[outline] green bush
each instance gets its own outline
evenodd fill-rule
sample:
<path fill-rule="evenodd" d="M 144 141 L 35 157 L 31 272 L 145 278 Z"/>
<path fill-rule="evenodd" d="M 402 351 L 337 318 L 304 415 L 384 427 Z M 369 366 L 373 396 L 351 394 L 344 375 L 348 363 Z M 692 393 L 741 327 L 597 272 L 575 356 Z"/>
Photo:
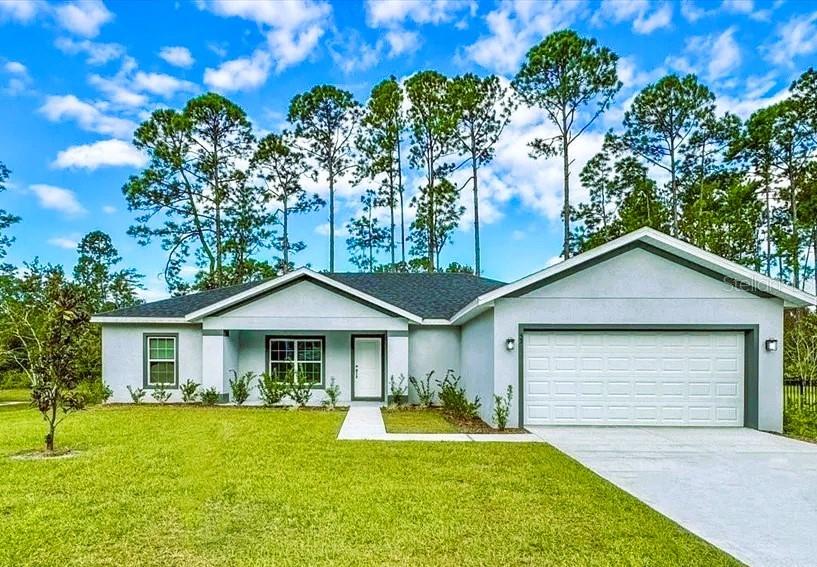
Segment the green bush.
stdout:
<path fill-rule="evenodd" d="M 182 384 L 181 384 L 180 388 L 182 396 L 182 401 L 186 403 L 191 403 L 196 401 L 199 387 L 200 387 L 200 384 L 192 380 L 188 380 Z"/>
<path fill-rule="evenodd" d="M 435 395 L 431 382 L 435 370 L 432 370 L 427 373 L 424 379 L 418 379 L 413 376 L 409 376 L 409 383 L 414 389 L 417 396 L 419 405 L 424 408 L 432 407 Z"/>
<path fill-rule="evenodd" d="M 288 383 L 279 379 L 277 375 L 272 375 L 266 372 L 259 376 L 258 388 L 261 399 L 265 406 L 274 406 L 279 404 L 288 393 Z"/>
<path fill-rule="evenodd" d="M 252 383 L 256 377 L 256 373 L 249 371 L 239 376 L 235 370 L 230 370 L 233 374 L 233 378 L 229 379 L 229 385 L 231 392 L 231 396 L 235 404 L 240 406 L 249 398 L 252 387 Z"/>
<path fill-rule="evenodd" d="M 200 396 L 201 402 L 205 405 L 210 406 L 214 406 L 219 402 L 220 398 L 220 394 L 215 387 L 211 387 L 201 391 Z"/>
<path fill-rule="evenodd" d="M 129 385 L 126 387 L 134 404 L 140 404 L 146 393 L 144 388 L 136 388 L 134 389 Z"/>
<path fill-rule="evenodd" d="M 507 391 L 504 397 L 494 394 L 494 408 L 493 413 L 494 421 L 500 431 L 505 430 L 510 413 L 510 407 L 512 399 L 512 386 L 508 385 Z"/>
<path fill-rule="evenodd" d="M 286 380 L 288 388 L 287 393 L 290 398 L 294 401 L 297 406 L 303 407 L 307 405 L 312 395 L 312 388 L 313 382 L 308 380 L 304 372 L 296 372 L 290 369 L 287 373 Z"/>
<path fill-rule="evenodd" d="M 76 391 L 81 395 L 82 395 L 86 404 L 93 405 L 99 404 L 107 402 L 113 394 L 111 388 L 100 379 L 94 380 L 86 380 L 80 383 Z"/>
<path fill-rule="evenodd" d="M 0 377 L 0 389 L 29 389 L 31 386 L 31 381 L 27 373 L 21 370 L 6 370 Z"/>
<path fill-rule="evenodd" d="M 785 404 L 784 413 L 784 431 L 787 435 L 807 439 L 813 439 L 817 440 L 817 404 L 802 404 L 795 402 L 789 402 Z"/>
<path fill-rule="evenodd" d="M 405 376 L 401 374 L 398 381 L 392 374 L 389 381 L 389 391 L 390 389 L 389 401 L 390 405 L 397 407 L 403 406 L 407 400 L 407 390 L 405 386 Z"/>
<path fill-rule="evenodd" d="M 454 416 L 463 419 L 477 419 L 479 416 L 479 410 L 481 406 L 480 396 L 476 396 L 473 402 L 469 401 L 466 395 L 465 388 L 459 385 L 461 377 L 455 376 L 453 370 L 449 369 L 443 379 L 437 382 L 439 389 L 439 398 L 444 411 L 449 413 Z"/>
<path fill-rule="evenodd" d="M 333 376 L 330 381 L 330 385 L 325 389 L 326 398 L 320 403 L 330 411 L 335 409 L 340 396 L 340 387 L 336 383 Z"/>
<path fill-rule="evenodd" d="M 152 398 L 156 401 L 161 404 L 165 404 L 169 400 L 171 396 L 171 392 L 168 390 L 163 382 L 159 382 L 153 389 L 151 393 Z"/>

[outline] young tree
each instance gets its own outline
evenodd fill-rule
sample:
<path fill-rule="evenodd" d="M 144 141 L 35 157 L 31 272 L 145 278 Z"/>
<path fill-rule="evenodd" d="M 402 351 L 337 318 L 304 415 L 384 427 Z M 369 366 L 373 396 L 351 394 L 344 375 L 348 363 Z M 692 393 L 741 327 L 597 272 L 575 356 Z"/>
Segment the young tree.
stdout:
<path fill-rule="evenodd" d="M 6 256 L 8 248 L 15 239 L 7 234 L 7 229 L 20 221 L 19 217 L 8 213 L 5 209 L 0 209 L 0 261 Z M 5 183 L 10 173 L 7 167 L 0 161 L 0 195 L 6 190 Z"/>
<path fill-rule="evenodd" d="M 451 241 L 453 234 L 465 210 L 459 203 L 459 193 L 456 187 L 444 177 L 436 180 L 437 187 L 433 193 L 428 190 L 422 191 L 412 199 L 412 205 L 416 210 L 416 217 L 411 226 L 412 232 L 410 238 L 412 242 L 411 254 L 421 255 L 431 247 L 432 255 L 429 259 L 428 271 L 432 272 L 438 269 L 442 269 L 440 262 L 441 251 L 446 244 Z"/>
<path fill-rule="evenodd" d="M 671 220 L 670 228 L 673 235 L 677 237 L 680 203 L 678 182 L 680 158 L 690 141 L 706 122 L 712 119 L 714 111 L 714 96 L 708 88 L 700 83 L 694 75 L 686 75 L 682 79 L 673 73 L 648 86 L 636 96 L 630 108 L 624 115 L 624 132 L 621 141 L 628 150 L 640 158 L 666 171 L 670 177 L 669 185 Z"/>
<path fill-rule="evenodd" d="M 465 155 L 471 166 L 470 182 L 472 186 L 474 225 L 474 243 L 475 271 L 476 275 L 481 274 L 479 215 L 478 169 L 493 159 L 495 146 L 503 130 L 510 120 L 513 104 L 507 88 L 503 87 L 497 77 L 493 75 L 483 78 L 470 73 L 453 78 L 449 88 L 451 101 L 456 106 L 459 119 L 456 132 L 456 139 L 461 153 Z"/>
<path fill-rule="evenodd" d="M 443 243 L 438 242 L 440 231 L 437 215 L 446 208 L 437 203 L 438 199 L 443 201 L 450 200 L 451 184 L 438 187 L 447 174 L 453 170 L 454 165 L 447 160 L 453 154 L 458 116 L 449 93 L 450 81 L 440 73 L 433 71 L 423 71 L 411 76 L 405 83 L 406 92 L 411 105 L 408 111 L 408 121 L 411 145 L 410 150 L 410 163 L 414 168 L 423 170 L 426 180 L 420 191 L 420 196 L 413 199 L 416 205 L 421 203 L 425 214 L 413 223 L 412 229 L 425 236 L 419 237 L 413 234 L 412 254 L 419 253 L 418 242 L 423 241 L 428 271 L 435 272 L 436 258 Z"/>
<path fill-rule="evenodd" d="M 290 240 L 290 220 L 292 215 L 307 213 L 319 210 L 326 203 L 315 194 L 311 195 L 302 188 L 301 181 L 304 177 L 312 175 L 312 171 L 303 154 L 294 148 L 292 135 L 286 131 L 282 134 L 270 134 L 260 140 L 253 159 L 253 165 L 265 183 L 265 201 L 274 205 L 273 222 L 281 228 L 281 234 L 273 239 L 273 247 L 282 254 L 280 265 L 283 273 L 290 271 L 292 264 L 291 255 L 301 251 L 306 247 L 304 242 Z"/>
<path fill-rule="evenodd" d="M 765 252 L 763 260 L 766 275 L 771 277 L 772 249 L 772 203 L 775 198 L 774 177 L 774 151 L 772 141 L 774 114 L 774 109 L 763 108 L 753 113 L 740 131 L 733 139 L 726 153 L 726 158 L 731 161 L 736 161 L 749 170 L 747 173 L 753 178 L 764 205 L 763 221 L 765 229 L 764 234 Z"/>
<path fill-rule="evenodd" d="M 607 48 L 598 46 L 595 39 L 581 37 L 573 30 L 561 30 L 551 34 L 529 51 L 523 64 L 513 82 L 514 88 L 528 106 L 541 108 L 559 133 L 551 138 L 539 138 L 531 141 L 532 157 L 550 157 L 561 154 L 563 165 L 563 208 L 564 236 L 563 255 L 566 260 L 570 254 L 570 146 L 578 138 L 608 109 L 615 95 L 621 87 L 617 72 L 617 55 Z"/>
<path fill-rule="evenodd" d="M 307 92 L 294 97 L 289 105 L 288 119 L 294 126 L 294 135 L 304 143 L 303 149 L 316 161 L 318 166 L 326 175 L 329 187 L 329 271 L 334 273 L 335 223 L 335 184 L 353 165 L 352 153 L 353 147 L 353 137 L 360 115 L 360 107 L 351 93 L 329 85 L 319 85 Z"/>
<path fill-rule="evenodd" d="M 144 246 L 157 237 L 168 254 L 165 270 L 165 278 L 171 291 L 184 291 L 187 287 L 179 275 L 180 268 L 193 252 L 197 264 L 205 269 L 198 279 L 198 286 L 206 289 L 239 282 L 232 279 L 225 269 L 229 249 L 227 243 L 234 236 L 229 230 L 240 225 L 230 222 L 232 205 L 242 191 L 247 191 L 246 159 L 251 153 L 253 140 L 250 124 L 242 108 L 219 95 L 209 93 L 190 100 L 182 112 L 167 109 L 157 110 L 135 132 L 134 145 L 147 153 L 150 159 L 148 166 L 137 176 L 132 176 L 123 189 L 129 208 L 141 213 L 129 231 Z M 154 226 L 152 220 L 161 214 L 165 219 L 161 225 Z"/>
<path fill-rule="evenodd" d="M 374 215 L 374 209 L 379 205 L 377 191 L 370 189 L 361 196 L 362 212 L 359 217 L 351 219 L 347 225 L 349 236 L 346 241 L 350 256 L 350 260 L 360 271 L 373 272 L 377 266 L 375 255 L 377 251 L 392 248 L 390 242 L 390 229 L 381 226 L 378 220 Z"/>
<path fill-rule="evenodd" d="M 122 260 L 109 235 L 99 230 L 88 233 L 82 238 L 77 249 L 79 256 L 73 271 L 74 282 L 83 290 L 90 308 L 96 312 L 107 311 L 140 303 L 136 294 L 143 276 L 133 269 L 115 269 Z"/>
<path fill-rule="evenodd" d="M 12 293 L 4 294 L 0 301 L 2 333 L 15 339 L 15 349 L 10 355 L 16 363 L 30 378 L 32 403 L 41 413 L 47 425 L 45 443 L 47 451 L 54 451 L 56 429 L 67 414 L 84 408 L 84 400 L 75 390 L 81 378 L 79 367 L 81 356 L 80 348 L 89 329 L 90 315 L 85 305 L 82 291 L 74 284 L 66 282 L 61 269 L 50 266 L 42 266 L 36 263 L 26 265 L 26 273 L 17 283 Z"/>
<path fill-rule="evenodd" d="M 379 182 L 378 197 L 390 210 L 389 243 L 391 265 L 396 263 L 395 209 L 399 207 L 401 261 L 405 262 L 406 257 L 405 242 L 404 192 L 402 176 L 402 161 L 401 140 L 405 125 L 405 119 L 402 107 L 404 99 L 402 89 L 393 76 L 376 85 L 372 90 L 361 121 L 361 128 L 356 142 L 357 150 L 360 155 L 359 172 L 361 176 Z"/>

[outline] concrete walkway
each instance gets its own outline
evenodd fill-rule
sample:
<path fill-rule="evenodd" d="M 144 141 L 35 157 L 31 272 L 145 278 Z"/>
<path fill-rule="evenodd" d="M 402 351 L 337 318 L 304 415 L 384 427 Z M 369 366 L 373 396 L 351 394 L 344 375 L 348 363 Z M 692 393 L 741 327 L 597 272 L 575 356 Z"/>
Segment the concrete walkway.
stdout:
<path fill-rule="evenodd" d="M 683 428 L 569 427 L 528 427 L 533 433 L 682 526 L 749 565 L 756 566 L 815 566 L 817 560 L 817 445 L 745 428 Z"/>
<path fill-rule="evenodd" d="M 380 406 L 350 406 L 338 436 L 339 440 L 407 441 L 468 442 L 543 442 L 540 438 L 532 434 L 428 434 L 407 434 L 387 433 L 383 421 Z"/>

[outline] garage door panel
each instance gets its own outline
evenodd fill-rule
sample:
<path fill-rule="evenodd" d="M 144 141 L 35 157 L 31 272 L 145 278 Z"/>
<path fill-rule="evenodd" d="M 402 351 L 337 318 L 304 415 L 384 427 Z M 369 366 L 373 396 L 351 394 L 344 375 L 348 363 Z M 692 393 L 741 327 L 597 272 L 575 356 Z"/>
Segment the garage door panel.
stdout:
<path fill-rule="evenodd" d="M 554 331 L 526 333 L 524 337 L 524 418 L 527 425 L 574 424 L 602 425 L 607 424 L 655 425 L 740 426 L 743 422 L 743 335 L 738 332 L 700 332 Z"/>

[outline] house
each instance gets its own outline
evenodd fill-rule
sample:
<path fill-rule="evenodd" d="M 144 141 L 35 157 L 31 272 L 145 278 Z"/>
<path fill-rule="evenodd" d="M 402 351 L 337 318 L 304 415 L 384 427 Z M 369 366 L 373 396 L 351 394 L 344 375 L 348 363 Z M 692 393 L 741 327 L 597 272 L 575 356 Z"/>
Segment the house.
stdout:
<path fill-rule="evenodd" d="M 130 401 L 127 386 L 151 389 L 158 381 L 170 381 L 174 400 L 180 399 L 178 384 L 190 378 L 226 394 L 231 371 L 260 373 L 297 367 L 315 380 L 313 403 L 321 402 L 324 387 L 334 378 L 345 402 L 385 400 L 390 376 L 422 376 L 433 369 L 439 378 L 450 368 L 460 376 L 470 396 L 480 396 L 482 417 L 491 422 L 494 396 L 513 386 L 511 425 L 609 425 L 744 426 L 773 431 L 782 429 L 782 362 L 783 308 L 814 305 L 815 297 L 652 229 L 642 229 L 509 284 L 465 274 L 347 273 L 325 274 L 303 268 L 274 279 L 203 292 L 96 315 L 92 320 L 102 325 L 103 377 L 113 390 L 113 401 Z"/>

